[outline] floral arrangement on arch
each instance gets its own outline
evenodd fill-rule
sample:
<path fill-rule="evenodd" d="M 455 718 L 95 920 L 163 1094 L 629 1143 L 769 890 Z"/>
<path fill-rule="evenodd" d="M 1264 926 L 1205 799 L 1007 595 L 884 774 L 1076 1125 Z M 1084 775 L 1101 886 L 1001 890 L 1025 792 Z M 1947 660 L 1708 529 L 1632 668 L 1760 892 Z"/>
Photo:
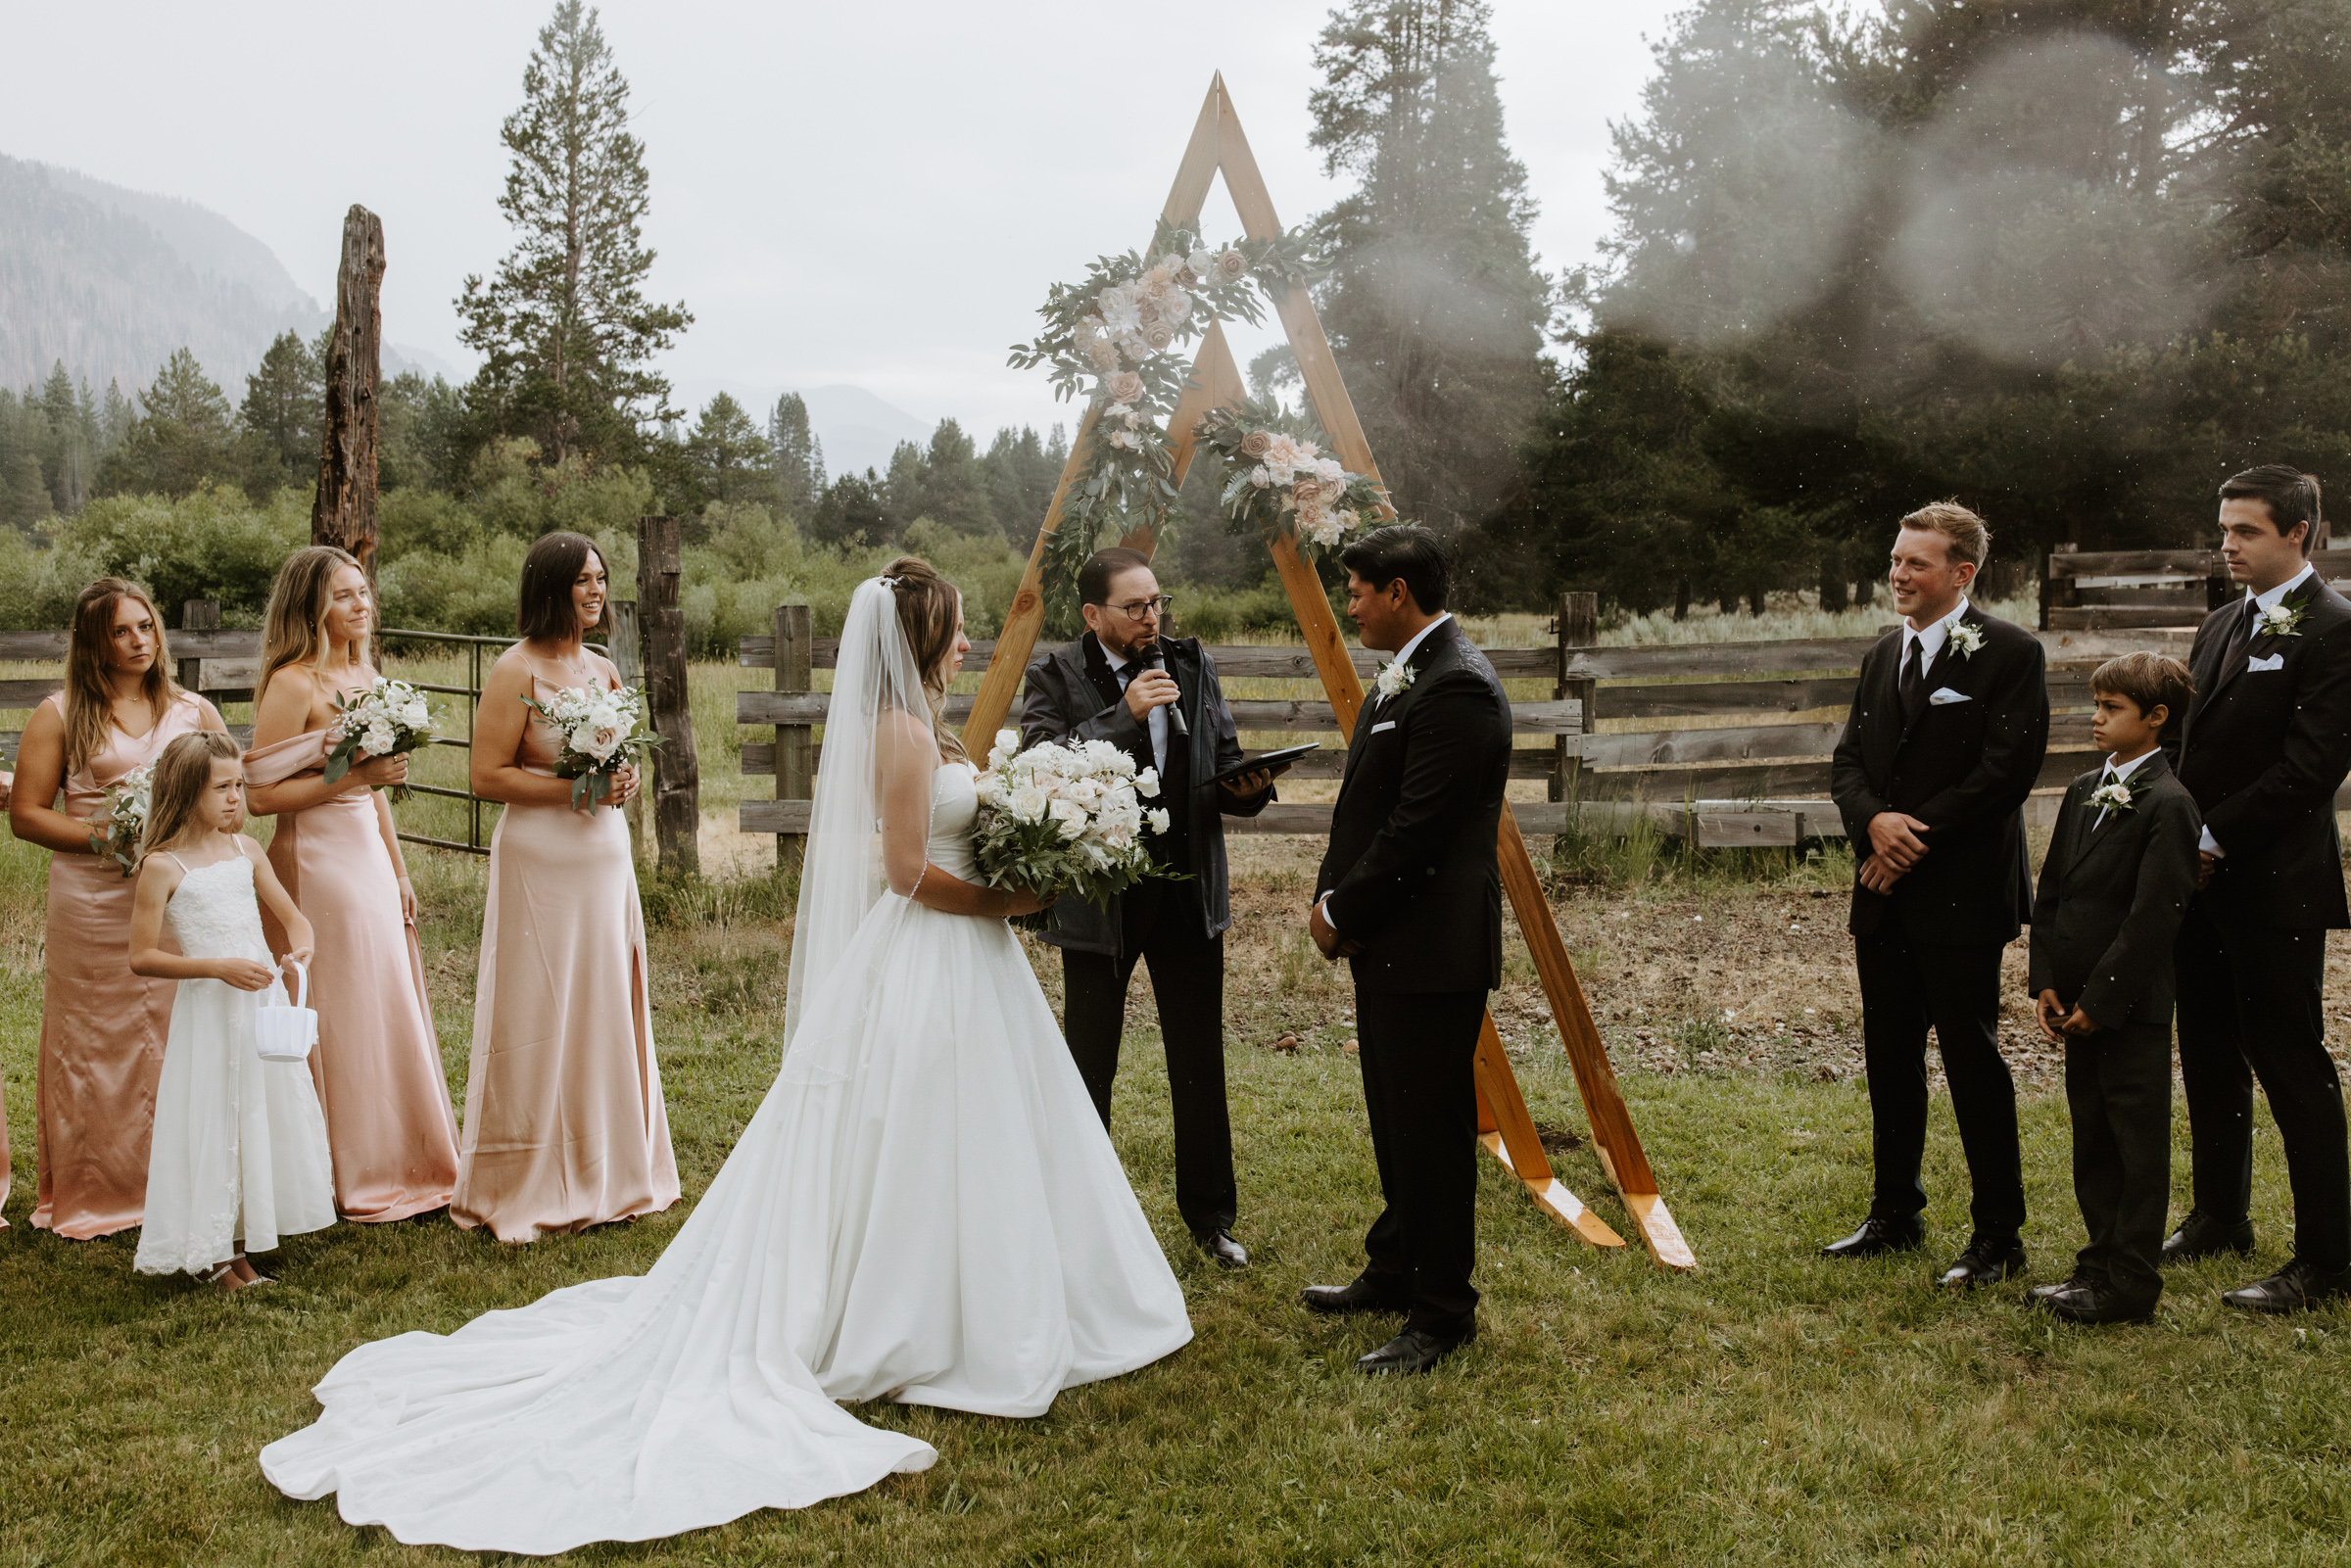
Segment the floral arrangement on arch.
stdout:
<path fill-rule="evenodd" d="M 1214 320 L 1235 318 L 1257 325 L 1263 320 L 1263 303 L 1274 289 L 1305 286 L 1320 275 L 1300 232 L 1211 249 L 1191 230 L 1175 228 L 1162 220 L 1147 252 L 1096 259 L 1080 283 L 1052 285 L 1040 312 L 1046 327 L 1032 343 L 1014 346 L 1009 362 L 1017 369 L 1048 364 L 1057 399 L 1085 397 L 1097 414 L 1043 564 L 1048 614 L 1064 626 L 1077 620 L 1076 575 L 1107 525 L 1125 534 L 1145 526 L 1164 541 L 1175 509 L 1174 454 L 1166 425 L 1188 379 L 1189 365 L 1181 351 Z"/>
<path fill-rule="evenodd" d="M 1369 518 L 1376 519 L 1385 501 L 1384 488 L 1375 480 L 1350 471 L 1322 450 L 1323 435 L 1302 411 L 1293 413 L 1276 402 L 1251 402 L 1238 408 L 1217 407 L 1204 416 L 1197 430 L 1197 441 L 1220 457 L 1225 478 L 1219 499 L 1230 532 L 1285 533 L 1303 545 L 1332 550 Z"/>

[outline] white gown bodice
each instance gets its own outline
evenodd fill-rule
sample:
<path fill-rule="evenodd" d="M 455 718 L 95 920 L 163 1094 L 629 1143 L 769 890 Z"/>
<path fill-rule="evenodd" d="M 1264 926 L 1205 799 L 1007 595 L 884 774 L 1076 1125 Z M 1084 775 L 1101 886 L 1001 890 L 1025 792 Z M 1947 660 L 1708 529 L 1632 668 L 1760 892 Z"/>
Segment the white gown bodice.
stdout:
<path fill-rule="evenodd" d="M 271 960 L 260 917 L 251 859 L 241 853 L 234 858 L 188 869 L 166 907 L 165 919 L 184 955 L 197 958 L 243 957 L 266 964 Z"/>
<path fill-rule="evenodd" d="M 969 762 L 951 762 L 941 765 L 934 775 L 929 837 L 926 854 L 928 861 L 965 880 L 980 880 L 972 840 L 978 808 L 975 768 Z"/>

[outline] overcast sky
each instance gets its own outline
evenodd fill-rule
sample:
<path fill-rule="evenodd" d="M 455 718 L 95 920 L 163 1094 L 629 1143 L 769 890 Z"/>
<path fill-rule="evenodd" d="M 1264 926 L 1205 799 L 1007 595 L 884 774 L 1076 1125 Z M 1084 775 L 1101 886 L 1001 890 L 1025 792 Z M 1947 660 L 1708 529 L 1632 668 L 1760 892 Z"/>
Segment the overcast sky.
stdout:
<path fill-rule="evenodd" d="M 984 438 L 998 425 L 1064 417 L 1037 372 L 1008 370 L 1006 346 L 1030 336 L 1047 284 L 1079 274 L 1088 257 L 1144 243 L 1213 72 L 1222 71 L 1284 223 L 1303 221 L 1338 192 L 1306 145 L 1313 44 L 1328 5 L 1259 0 L 1141 8 L 1049 1 L 873 0 L 750 4 L 721 0 L 613 0 L 601 21 L 632 88 L 636 130 L 648 143 L 655 297 L 686 302 L 697 319 L 664 362 L 682 390 L 697 400 L 721 385 L 745 395 L 842 382 L 864 387 L 927 422 L 951 413 Z M 489 272 L 510 241 L 496 206 L 507 162 L 497 128 L 519 100 L 522 67 L 552 5 L 482 0 L 406 0 L 394 7 L 131 2 L 8 9 L 0 33 L 18 64 L 0 97 L 0 152 L 200 202 L 264 240 L 319 301 L 330 306 L 342 213 L 355 200 L 382 214 L 390 259 L 383 305 L 387 337 L 469 369 L 451 303 L 467 271 Z M 1495 0 L 1495 26 L 1509 137 L 1541 206 L 1535 243 L 1552 271 L 1585 261 L 1607 222 L 1601 181 L 1610 120 L 1631 113 L 1673 0 Z M 1219 183 L 1204 222 L 1214 240 L 1240 232 Z"/>

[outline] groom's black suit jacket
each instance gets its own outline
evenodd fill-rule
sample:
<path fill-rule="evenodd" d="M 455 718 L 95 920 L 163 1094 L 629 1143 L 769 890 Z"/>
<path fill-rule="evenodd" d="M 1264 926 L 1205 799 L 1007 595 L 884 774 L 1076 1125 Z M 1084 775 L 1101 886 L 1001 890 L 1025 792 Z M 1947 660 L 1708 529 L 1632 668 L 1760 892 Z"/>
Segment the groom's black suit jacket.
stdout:
<path fill-rule="evenodd" d="M 2350 927 L 2332 796 L 2351 768 L 2351 602 L 2315 577 L 2285 597 L 2306 610 L 2294 636 L 2253 638 L 2241 650 L 2235 647 L 2243 600 L 2206 617 L 2189 656 L 2196 691 L 2172 763 L 2225 855 L 2198 902 L 2223 922 L 2270 930 Z M 2279 668 L 2253 670 L 2252 660 L 2281 659 Z"/>
<path fill-rule="evenodd" d="M 1502 920 L 1496 837 L 1507 785 L 1512 721 L 1506 694 L 1488 661 L 1450 619 L 1431 629 L 1412 655 L 1413 683 L 1394 698 L 1377 699 L 1375 688 L 1356 721 L 1325 856 L 1317 877 L 1317 897 L 1331 893 L 1328 914 L 1341 936 L 1364 944 L 1351 961 L 1358 987 L 1371 992 L 1421 993 L 1483 991 L 1500 983 Z"/>
<path fill-rule="evenodd" d="M 1867 825 L 1879 812 L 1899 811 L 1926 823 L 1929 853 L 1885 895 L 1854 884 L 1849 926 L 1852 935 L 1867 936 L 1892 918 L 1912 946 L 2001 944 L 2013 939 L 2034 899 L 2021 811 L 2042 768 L 2049 729 L 2044 653 L 2037 637 L 1971 604 L 1960 621 L 1978 629 L 1983 642 L 1971 657 L 1949 636 L 1923 677 L 1926 693 L 1947 690 L 1963 700 L 1926 702 L 1905 722 L 1897 689 L 1905 641 L 1899 625 L 1885 635 L 1864 658 L 1849 719 L 1834 754 L 1831 787 L 1859 866 L 1871 853 Z"/>

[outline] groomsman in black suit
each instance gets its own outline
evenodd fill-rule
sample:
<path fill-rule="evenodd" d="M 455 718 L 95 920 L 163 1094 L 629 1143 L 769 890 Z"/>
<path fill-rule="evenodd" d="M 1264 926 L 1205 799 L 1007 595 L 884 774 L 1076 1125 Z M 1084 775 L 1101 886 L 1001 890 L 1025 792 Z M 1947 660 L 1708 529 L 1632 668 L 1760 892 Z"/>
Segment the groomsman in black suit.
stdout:
<path fill-rule="evenodd" d="M 2226 1303 L 2250 1310 L 2281 1313 L 2351 1294 L 2351 1164 L 2339 1074 L 2326 1048 L 2322 999 L 2326 930 L 2349 927 L 2333 798 L 2351 765 L 2351 604 L 2318 578 L 2307 558 L 2322 516 L 2319 481 L 2286 465 L 2265 465 L 2231 477 L 2221 489 L 2222 553 L 2246 597 L 2205 618 L 2190 652 L 2197 691 L 2174 767 L 2203 812 L 2203 884 L 2178 936 L 2179 1052 L 2191 1131 L 2192 1210 L 2163 1248 L 2167 1261 L 2254 1249 L 2250 1212 L 2252 1080 L 2258 1074 L 2279 1128 L 2296 1213 L 2294 1257 L 2279 1273 L 2224 1295 Z"/>
<path fill-rule="evenodd" d="M 1989 531 L 1977 514 L 1954 502 L 1937 502 L 1902 518 L 1888 578 L 1903 620 L 1863 658 L 1854 705 L 1833 760 L 1832 790 L 1859 863 L 1848 929 L 1855 939 L 1876 1166 L 1871 1210 L 1859 1229 L 1823 1249 L 1830 1258 L 1859 1258 L 1919 1245 L 1926 1196 L 1920 1175 L 1929 1106 L 1925 1046 L 1933 1027 L 1973 1182 L 1972 1237 L 1939 1281 L 1960 1289 L 2020 1274 L 2026 1262 L 2020 1232 L 2025 1213 L 2013 1078 L 1997 1045 L 2001 955 L 2033 904 L 2021 809 L 2039 778 L 2049 732 L 2043 650 L 2034 634 L 1973 607 L 1965 594 L 1988 553 Z"/>
<path fill-rule="evenodd" d="M 1446 611 L 1450 565 L 1433 533 L 1402 524 L 1369 532 L 1342 550 L 1350 609 L 1366 647 L 1394 652 L 1357 718 L 1308 928 L 1325 958 L 1348 957 L 1354 975 L 1361 1068 L 1384 1208 L 1366 1238 L 1367 1266 L 1349 1285 L 1307 1287 L 1304 1305 L 1320 1313 L 1404 1312 L 1402 1332 L 1356 1364 L 1367 1373 L 1422 1372 L 1475 1334 L 1473 1271 L 1477 1127 L 1472 1064 L 1489 991 L 1500 983 L 1502 918 L 1496 836 L 1505 797 L 1511 735 L 1510 705 L 1494 671 Z"/>
<path fill-rule="evenodd" d="M 1150 839 L 1153 855 L 1187 879 L 1148 879 L 1103 907 L 1073 897 L 1055 904 L 1044 941 L 1063 950 L 1066 1040 L 1106 1129 L 1110 1120 L 1129 982 L 1138 960 L 1149 967 L 1172 1095 L 1177 1210 L 1203 1251 L 1226 1268 L 1246 1268 L 1249 1255 L 1233 1235 L 1238 1201 L 1224 1076 L 1223 935 L 1231 923 L 1223 816 L 1252 817 L 1273 798 L 1272 769 L 1216 782 L 1244 758 L 1213 660 L 1195 640 L 1163 640 L 1160 629 L 1168 606 L 1145 554 L 1118 546 L 1096 552 L 1080 571 L 1079 587 L 1086 632 L 1070 644 L 1037 656 L 1029 667 L 1021 720 L 1021 744 L 1105 739 L 1159 776 L 1161 795 L 1145 804 L 1169 811 L 1169 831 Z"/>

